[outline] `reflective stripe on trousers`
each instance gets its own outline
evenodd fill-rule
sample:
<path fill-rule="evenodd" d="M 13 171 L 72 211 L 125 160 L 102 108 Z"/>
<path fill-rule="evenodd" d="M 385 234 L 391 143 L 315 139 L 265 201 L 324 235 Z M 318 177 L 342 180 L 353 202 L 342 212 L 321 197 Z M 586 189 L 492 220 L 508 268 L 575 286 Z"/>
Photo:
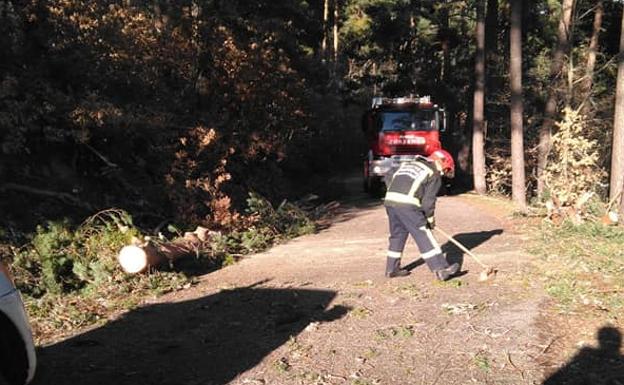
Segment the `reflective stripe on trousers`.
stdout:
<path fill-rule="evenodd" d="M 423 259 L 427 260 L 432 259 L 437 259 L 443 255 L 439 245 L 426 225 L 427 222 L 423 212 L 416 207 L 410 206 L 399 206 L 397 207 L 386 207 L 386 211 L 388 215 L 390 235 L 389 240 L 388 256 L 393 257 L 400 256 L 404 249 L 408 236 L 411 235 L 416 243 Z"/>

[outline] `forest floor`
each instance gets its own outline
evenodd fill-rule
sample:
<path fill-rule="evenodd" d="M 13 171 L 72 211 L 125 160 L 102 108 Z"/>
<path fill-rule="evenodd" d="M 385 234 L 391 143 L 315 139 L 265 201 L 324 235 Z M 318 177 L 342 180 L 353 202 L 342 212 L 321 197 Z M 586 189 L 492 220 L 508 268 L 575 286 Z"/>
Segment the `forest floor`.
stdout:
<path fill-rule="evenodd" d="M 461 262 L 464 274 L 445 283 L 438 282 L 420 259 L 411 240 L 402 260 L 413 269 L 410 277 L 387 279 L 383 276 L 387 241 L 387 221 L 382 204 L 358 192 L 359 180 L 348 179 L 346 196 L 337 215 L 317 234 L 302 237 L 247 258 L 234 265 L 200 277 L 198 284 L 152 301 L 104 325 L 39 349 L 39 368 L 35 384 L 157 384 L 161 385 L 272 384 L 345 384 L 356 385 L 393 384 L 540 384 L 573 353 L 574 329 L 562 329 L 566 317 L 557 315 L 533 265 L 536 258 L 525 251 L 530 239 L 526 231 L 526 221 L 513 216 L 512 209 L 501 201 L 464 194 L 439 198 L 436 223 L 500 271 L 494 279 L 483 283 L 477 280 L 481 267 L 447 241 L 438 237 L 450 260 Z"/>

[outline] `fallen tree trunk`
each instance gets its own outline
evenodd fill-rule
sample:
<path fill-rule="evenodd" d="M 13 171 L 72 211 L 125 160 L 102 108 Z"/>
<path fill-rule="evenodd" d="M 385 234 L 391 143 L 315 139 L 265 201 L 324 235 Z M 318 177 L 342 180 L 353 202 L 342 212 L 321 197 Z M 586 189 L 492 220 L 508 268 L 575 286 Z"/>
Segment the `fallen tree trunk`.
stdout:
<path fill-rule="evenodd" d="M 69 193 L 46 190 L 19 184 L 11 183 L 5 183 L 0 186 L 0 191 L 12 191 L 21 192 L 34 195 L 52 198 L 62 201 L 63 203 L 83 208 L 90 211 L 94 211 L 94 207 L 88 203 L 80 200 L 76 197 Z"/>
<path fill-rule="evenodd" d="M 170 262 L 182 257 L 196 255 L 202 248 L 205 243 L 209 241 L 209 233 L 207 229 L 199 226 L 194 232 L 186 232 L 183 237 L 178 238 L 170 242 L 158 244 L 149 239 L 142 241 L 135 239 L 132 244 L 122 248 L 118 255 L 118 261 L 125 272 L 131 274 L 141 273 L 146 271 L 151 267 L 155 267 L 166 262 Z"/>

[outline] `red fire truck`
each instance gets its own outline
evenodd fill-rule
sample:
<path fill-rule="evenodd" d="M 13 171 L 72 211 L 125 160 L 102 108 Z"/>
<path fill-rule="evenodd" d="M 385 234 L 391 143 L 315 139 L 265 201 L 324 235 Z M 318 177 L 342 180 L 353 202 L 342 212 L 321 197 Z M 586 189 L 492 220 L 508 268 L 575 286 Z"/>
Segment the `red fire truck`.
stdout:
<path fill-rule="evenodd" d="M 368 151 L 364 161 L 364 190 L 374 195 L 381 195 L 385 187 L 384 177 L 396 162 L 400 162 L 418 155 L 427 156 L 436 150 L 441 149 L 440 132 L 444 131 L 446 126 L 446 118 L 444 109 L 432 102 L 430 96 L 418 97 L 409 97 L 389 98 L 377 97 L 373 98 L 371 108 L 364 113 L 362 121 L 362 129 L 366 135 L 368 146 Z"/>

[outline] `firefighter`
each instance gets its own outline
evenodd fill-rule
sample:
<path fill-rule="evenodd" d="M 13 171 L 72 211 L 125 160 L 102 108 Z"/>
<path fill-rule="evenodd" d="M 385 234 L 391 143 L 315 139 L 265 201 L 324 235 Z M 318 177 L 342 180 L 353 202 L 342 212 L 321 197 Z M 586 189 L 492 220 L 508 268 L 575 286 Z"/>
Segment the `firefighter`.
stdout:
<path fill-rule="evenodd" d="M 384 202 L 389 222 L 390 235 L 386 269 L 386 276 L 391 278 L 409 275 L 409 271 L 401 268 L 400 264 L 403 250 L 409 234 L 413 237 L 426 264 L 435 275 L 438 280 L 444 281 L 449 279 L 459 271 L 458 263 L 449 264 L 433 236 L 431 231 L 435 225 L 434 211 L 438 192 L 442 183 L 442 176 L 452 178 L 454 174 L 454 163 L 450 154 L 443 150 L 437 150 L 428 157 L 417 156 L 412 160 L 401 163 L 399 167 L 392 170 L 388 175 L 387 191 Z"/>

